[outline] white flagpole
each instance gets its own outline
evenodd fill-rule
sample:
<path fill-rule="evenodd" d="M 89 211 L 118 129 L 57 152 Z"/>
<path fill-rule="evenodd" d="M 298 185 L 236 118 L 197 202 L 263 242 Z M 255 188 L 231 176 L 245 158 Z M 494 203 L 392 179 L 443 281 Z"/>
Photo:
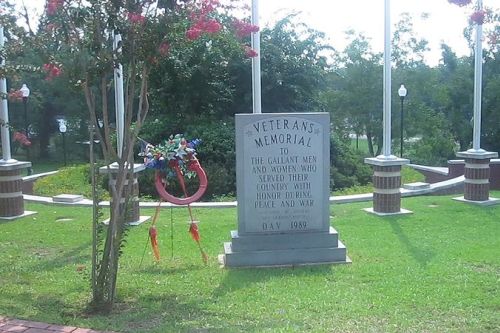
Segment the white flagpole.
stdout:
<path fill-rule="evenodd" d="M 481 87 L 482 83 L 482 62 L 483 58 L 482 49 L 482 32 L 483 28 L 482 24 L 476 23 L 475 36 L 475 60 L 474 83 L 474 101 L 473 110 L 474 114 L 473 121 L 473 146 L 472 150 L 478 152 L 483 150 L 480 148 L 481 126 L 481 101 L 482 91 Z M 483 9 L 482 0 L 477 0 L 477 10 L 479 11 Z"/>
<path fill-rule="evenodd" d="M 123 69 L 121 63 L 117 63 L 114 69 L 114 78 L 116 118 L 117 144 L 117 155 L 121 159 L 123 150 L 124 128 L 124 120 L 125 116 L 124 107 L 123 75 Z M 121 38 L 121 34 L 114 34 L 113 44 L 113 48 L 116 53 L 121 53 L 121 44 L 122 40 Z"/>
<path fill-rule="evenodd" d="M 253 103 L 253 113 L 258 114 L 262 113 L 261 106 L 261 65 L 260 56 L 261 52 L 260 47 L 260 31 L 251 34 L 251 48 L 257 52 L 257 56 L 252 58 L 252 81 Z M 259 0 L 252 0 L 252 19 L 251 23 L 254 25 L 259 26 Z"/>
<path fill-rule="evenodd" d="M 391 157 L 391 42 L 390 11 L 390 0 L 385 0 L 385 16 L 384 23 L 385 21 L 384 52 L 384 68 L 383 97 L 383 158 L 387 158 Z"/>
<path fill-rule="evenodd" d="M 8 125 L 9 122 L 8 111 L 7 90 L 6 79 L 5 77 L 0 77 L 0 88 L 1 100 L 0 107 L 1 137 L 2 155 L 2 159 L 0 163 L 12 163 L 17 161 L 11 158 L 10 133 Z M 3 50 L 5 42 L 4 30 L 3 26 L 0 26 L 0 49 Z M 0 67 L 5 67 L 5 59 L 6 58 L 2 57 Z"/>

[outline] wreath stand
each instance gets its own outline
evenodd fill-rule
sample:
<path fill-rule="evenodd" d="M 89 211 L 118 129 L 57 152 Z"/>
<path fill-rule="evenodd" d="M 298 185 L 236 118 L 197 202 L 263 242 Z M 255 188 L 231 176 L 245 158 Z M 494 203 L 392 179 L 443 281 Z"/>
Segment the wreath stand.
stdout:
<path fill-rule="evenodd" d="M 184 194 L 183 198 L 176 197 L 167 191 L 167 183 L 159 170 L 155 171 L 155 187 L 160 196 L 160 200 L 155 212 L 149 232 L 149 237 L 153 251 L 154 257 L 158 263 L 160 259 L 160 254 L 157 239 L 158 234 L 156 226 L 162 200 L 177 205 L 187 205 L 190 218 L 189 232 L 194 240 L 197 244 L 204 263 L 208 264 L 208 257 L 201 245 L 198 223 L 194 218 L 191 206 L 191 203 L 195 202 L 201 198 L 207 189 L 208 183 L 207 177 L 205 172 L 197 159 L 193 156 L 187 163 L 187 170 L 195 172 L 199 180 L 199 186 L 197 191 L 191 196 L 188 195 L 184 179 L 184 174 L 179 164 L 179 160 L 173 160 L 169 161 L 169 165 L 174 171 Z M 171 213 L 172 243 L 172 256 L 173 254 L 173 220 Z"/>

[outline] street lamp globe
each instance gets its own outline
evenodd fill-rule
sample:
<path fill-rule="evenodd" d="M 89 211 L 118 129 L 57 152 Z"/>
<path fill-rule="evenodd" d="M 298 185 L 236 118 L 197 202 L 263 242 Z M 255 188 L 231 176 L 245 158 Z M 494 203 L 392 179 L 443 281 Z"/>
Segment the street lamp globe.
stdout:
<path fill-rule="evenodd" d="M 407 94 L 407 90 L 404 85 L 405 84 L 401 84 L 401 85 L 398 91 L 398 94 L 401 99 L 404 99 L 405 98 Z"/>
<path fill-rule="evenodd" d="M 27 86 L 26 84 L 23 84 L 20 90 L 22 94 L 23 99 L 27 99 L 28 98 L 30 94 L 30 90 Z"/>

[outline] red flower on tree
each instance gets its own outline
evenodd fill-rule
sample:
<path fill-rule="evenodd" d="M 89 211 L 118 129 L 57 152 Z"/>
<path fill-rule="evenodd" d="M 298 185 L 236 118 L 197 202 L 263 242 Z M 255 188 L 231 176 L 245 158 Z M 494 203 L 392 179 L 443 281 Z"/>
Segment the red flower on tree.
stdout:
<path fill-rule="evenodd" d="M 50 16 L 54 15 L 63 4 L 64 2 L 64 0 L 48 0 L 46 4 L 46 11 L 49 16 Z"/>
<path fill-rule="evenodd" d="M 258 53 L 253 49 L 250 46 L 246 45 L 244 46 L 245 52 L 245 56 L 249 58 L 252 58 L 258 56 Z"/>
<path fill-rule="evenodd" d="M 235 33 L 237 37 L 242 38 L 248 36 L 252 33 L 258 32 L 259 31 L 259 27 L 250 23 L 240 20 L 237 20 L 233 21 L 233 26 L 235 30 Z"/>
<path fill-rule="evenodd" d="M 20 132 L 15 132 L 13 136 L 13 141 L 18 142 L 23 146 L 25 147 L 29 147 L 31 144 L 31 142 L 24 133 Z"/>
<path fill-rule="evenodd" d="M 215 33 L 219 32 L 222 28 L 221 24 L 217 21 L 212 19 L 205 22 L 204 23 L 204 31 L 208 33 Z"/>
<path fill-rule="evenodd" d="M 15 90 L 11 89 L 11 90 L 8 94 L 8 99 L 13 101 L 17 101 L 22 100 L 23 96 L 22 92 L 19 90 Z"/>
<path fill-rule="evenodd" d="M 186 37 L 190 40 L 195 40 L 201 37 L 202 33 L 218 33 L 222 29 L 222 25 L 215 19 L 209 18 L 209 14 L 216 10 L 217 6 L 219 6 L 219 0 L 204 0 L 202 3 L 200 8 L 193 8 L 189 16 L 192 22 L 192 26 L 188 29 L 186 33 Z"/>
<path fill-rule="evenodd" d="M 472 0 L 448 0 L 448 2 L 462 7 L 471 4 Z"/>
<path fill-rule="evenodd" d="M 133 24 L 142 24 L 145 22 L 146 18 L 142 15 L 140 13 L 136 13 L 131 12 L 127 13 L 128 20 Z"/>
<path fill-rule="evenodd" d="M 56 64 L 52 63 L 48 63 L 43 65 L 43 69 L 47 74 L 46 80 L 50 81 L 51 80 L 56 77 L 60 76 L 62 72 L 62 69 Z"/>
<path fill-rule="evenodd" d="M 159 47 L 158 49 L 159 53 L 161 56 L 165 56 L 169 53 L 170 49 L 170 44 L 167 42 L 162 42 Z"/>
<path fill-rule="evenodd" d="M 470 17 L 471 21 L 472 21 L 475 23 L 480 25 L 484 23 L 485 21 L 486 15 L 486 11 L 482 10 L 481 10 L 474 12 Z"/>
<path fill-rule="evenodd" d="M 190 28 L 186 33 L 186 38 L 190 40 L 195 40 L 199 38 L 202 34 L 202 30 L 194 28 Z"/>

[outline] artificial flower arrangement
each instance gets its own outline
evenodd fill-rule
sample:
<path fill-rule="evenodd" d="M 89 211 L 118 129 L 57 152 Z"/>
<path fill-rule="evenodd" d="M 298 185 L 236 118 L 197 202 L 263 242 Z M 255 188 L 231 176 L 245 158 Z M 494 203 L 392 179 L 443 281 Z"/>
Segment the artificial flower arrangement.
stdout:
<path fill-rule="evenodd" d="M 153 145 L 145 142 L 143 146 L 143 151 L 140 155 L 144 157 L 144 163 L 147 168 L 155 169 L 166 172 L 166 178 L 176 178 L 177 176 L 175 169 L 178 166 L 185 177 L 190 178 L 194 177 L 196 174 L 190 166 L 192 161 L 196 160 L 196 147 L 201 143 L 201 139 L 195 139 L 190 141 L 186 140 L 182 134 L 175 135 L 171 135 L 163 144 Z"/>

